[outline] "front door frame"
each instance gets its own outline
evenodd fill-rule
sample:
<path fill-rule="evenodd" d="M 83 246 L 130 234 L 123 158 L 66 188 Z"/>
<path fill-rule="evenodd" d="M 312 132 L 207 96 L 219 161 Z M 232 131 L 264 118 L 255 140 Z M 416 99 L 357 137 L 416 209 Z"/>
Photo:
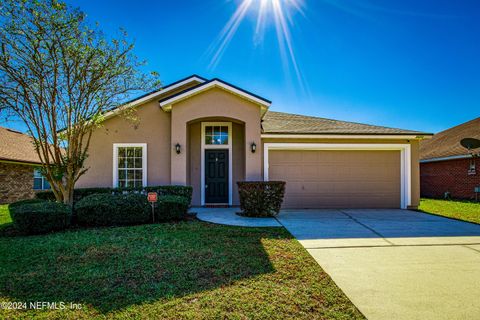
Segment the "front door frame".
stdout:
<path fill-rule="evenodd" d="M 201 191 L 201 204 L 203 207 L 206 203 L 205 202 L 205 149 L 228 149 L 228 189 L 228 205 L 231 206 L 232 204 L 232 177 L 233 173 L 232 166 L 232 122 L 202 122 L 201 127 L 201 183 L 200 187 Z M 205 128 L 208 126 L 224 126 L 228 127 L 228 144 L 222 145 L 209 145 L 205 144 Z"/>

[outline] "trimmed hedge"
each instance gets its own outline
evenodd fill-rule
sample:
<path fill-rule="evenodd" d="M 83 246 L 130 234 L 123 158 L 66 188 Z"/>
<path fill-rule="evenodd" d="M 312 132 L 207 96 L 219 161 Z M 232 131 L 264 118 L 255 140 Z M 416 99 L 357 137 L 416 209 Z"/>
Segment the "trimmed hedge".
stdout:
<path fill-rule="evenodd" d="M 24 199 L 26 200 L 22 200 L 12 203 L 9 204 L 8 207 L 10 210 L 15 207 L 21 206 L 22 205 L 27 204 L 42 203 L 47 201 L 40 199 Z"/>
<path fill-rule="evenodd" d="M 103 193 L 86 196 L 75 204 L 76 221 L 79 225 L 88 226 L 110 226 L 133 225 L 149 223 L 151 220 L 151 210 L 145 195 L 132 193 L 115 195 Z"/>
<path fill-rule="evenodd" d="M 190 203 L 186 197 L 175 195 L 167 195 L 158 197 L 157 206 L 155 210 L 155 222 L 160 222 L 174 220 L 179 220 L 185 217 L 187 213 L 188 209 Z"/>
<path fill-rule="evenodd" d="M 145 191 L 150 192 L 156 192 L 161 196 L 169 196 L 167 195 L 175 196 L 179 196 L 183 197 L 187 199 L 188 205 L 190 205 L 192 198 L 193 188 L 190 186 L 167 185 L 165 185 L 165 186 L 151 187 L 147 187 L 146 186 Z"/>
<path fill-rule="evenodd" d="M 191 203 L 193 188 L 190 186 L 185 186 L 168 185 L 164 186 L 156 186 L 137 188 L 79 188 L 74 190 L 74 204 L 84 198 L 93 194 L 115 194 L 136 193 L 140 193 L 157 192 L 159 196 L 173 195 L 174 196 L 182 196 L 187 198 L 189 204 Z M 36 193 L 36 198 L 39 199 L 55 201 L 54 195 L 52 191 L 45 191 Z"/>
<path fill-rule="evenodd" d="M 112 193 L 112 188 L 80 188 L 74 190 L 74 194 L 73 198 L 74 202 L 76 202 L 87 196 L 94 194 L 104 193 L 108 193 L 108 194 Z M 36 198 L 45 200 L 54 201 L 56 200 L 53 192 L 51 191 L 42 191 L 36 193 Z"/>
<path fill-rule="evenodd" d="M 20 232 L 26 234 L 40 234 L 55 231 L 64 230 L 69 224 L 71 211 L 70 207 L 62 203 L 39 200 L 40 199 L 35 199 L 31 200 L 26 200 L 11 204 L 9 207 L 14 226 Z"/>
<path fill-rule="evenodd" d="M 240 200 L 240 206 L 242 211 L 242 215 L 250 217 L 269 217 L 277 215 L 280 211 L 283 200 L 285 189 L 285 182 L 281 181 L 254 181 L 250 182 L 237 182 Z"/>

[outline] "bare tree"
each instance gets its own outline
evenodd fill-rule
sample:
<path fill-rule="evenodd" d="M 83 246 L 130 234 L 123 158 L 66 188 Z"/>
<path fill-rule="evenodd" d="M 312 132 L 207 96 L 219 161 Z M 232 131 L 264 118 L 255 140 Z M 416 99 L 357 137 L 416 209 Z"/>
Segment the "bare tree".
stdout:
<path fill-rule="evenodd" d="M 101 124 L 105 112 L 120 105 L 130 94 L 153 89 L 160 85 L 156 72 L 148 74 L 139 71 L 144 64 L 132 52 L 133 44 L 127 40 L 127 35 L 122 30 L 117 38 L 108 38 L 99 30 L 97 25 L 92 27 L 87 21 L 84 13 L 57 0 L 0 0 L 0 116 L 5 117 L 13 115 L 23 121 L 31 134 L 47 180 L 49 181 L 57 201 L 72 204 L 75 182 L 88 170 L 83 166 L 87 155 L 92 131 Z"/>

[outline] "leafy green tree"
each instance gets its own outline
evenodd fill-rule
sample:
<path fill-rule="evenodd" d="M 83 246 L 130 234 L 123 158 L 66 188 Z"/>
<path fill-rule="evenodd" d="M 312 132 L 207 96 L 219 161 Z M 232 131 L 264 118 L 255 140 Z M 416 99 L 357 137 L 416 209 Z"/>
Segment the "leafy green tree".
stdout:
<path fill-rule="evenodd" d="M 89 23 L 82 11 L 57 0 L 0 0 L 0 116 L 6 118 L 12 116 L 22 120 L 33 137 L 35 148 L 42 163 L 43 171 L 52 188 L 57 201 L 72 204 L 75 182 L 89 169 L 84 167 L 93 130 L 101 125 L 105 112 L 118 106 L 132 94 L 157 88 L 160 84 L 156 73 L 145 73 L 141 71 L 145 63 L 139 60 L 133 53 L 133 44 L 128 41 L 126 33 L 120 30 L 119 35 L 115 38 L 104 35 L 97 26 Z M 127 114 L 131 119 L 135 114 Z"/>

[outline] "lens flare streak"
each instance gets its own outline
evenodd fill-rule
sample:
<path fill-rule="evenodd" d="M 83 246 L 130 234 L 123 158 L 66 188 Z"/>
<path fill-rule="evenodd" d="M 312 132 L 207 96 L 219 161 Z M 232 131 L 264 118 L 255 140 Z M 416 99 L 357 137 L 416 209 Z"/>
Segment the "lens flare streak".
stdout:
<path fill-rule="evenodd" d="M 300 84 L 303 88 L 303 80 L 296 60 L 294 51 L 292 43 L 292 39 L 290 31 L 285 16 L 284 12 L 279 0 L 272 0 L 275 21 L 275 25 L 277 32 L 277 36 L 282 56 L 285 64 L 287 53 L 286 55 L 285 49 L 288 49 L 288 54 L 297 78 Z"/>
<path fill-rule="evenodd" d="M 269 18 L 273 21 L 284 71 L 288 75 L 291 66 L 294 72 L 301 89 L 305 91 L 305 83 L 301 74 L 299 66 L 296 59 L 290 26 L 294 23 L 291 14 L 293 9 L 304 16 L 303 5 L 303 0 L 243 0 L 220 33 L 217 39 L 212 45 L 207 52 L 208 56 L 212 56 L 209 65 L 209 69 L 215 69 L 220 61 L 226 50 L 236 33 L 240 25 L 250 11 L 257 11 L 257 17 L 253 42 L 254 46 L 261 44 L 264 40 L 266 25 Z"/>
<path fill-rule="evenodd" d="M 221 32 L 219 37 L 217 41 L 212 49 L 217 48 L 213 56 L 209 65 L 209 68 L 214 69 L 218 64 L 226 48 L 232 39 L 236 32 L 239 26 L 252 4 L 254 0 L 244 0 L 227 23 Z"/>

